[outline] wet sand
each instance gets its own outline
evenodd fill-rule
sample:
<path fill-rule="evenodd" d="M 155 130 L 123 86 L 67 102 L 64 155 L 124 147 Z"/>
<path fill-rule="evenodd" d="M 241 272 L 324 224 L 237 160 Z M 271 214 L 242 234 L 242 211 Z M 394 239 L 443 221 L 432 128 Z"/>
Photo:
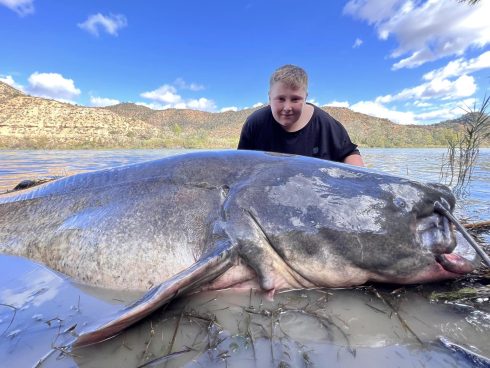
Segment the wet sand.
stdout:
<path fill-rule="evenodd" d="M 0 256 L 0 363 L 6 367 L 278 367 L 396 367 L 472 367 L 485 365 L 461 350 L 448 348 L 438 339 L 442 337 L 484 356 L 490 357 L 490 309 L 488 300 L 449 303 L 430 301 L 431 293 L 448 290 L 455 282 L 404 287 L 379 285 L 350 289 L 326 289 L 281 292 L 271 302 L 265 300 L 260 292 L 247 290 L 238 292 L 230 290 L 202 293 L 178 299 L 111 340 L 89 347 L 71 350 L 64 347 L 74 340 L 74 334 L 90 325 L 99 323 L 112 313 L 137 298 L 138 294 L 85 287 L 74 283 L 65 277 L 31 261 L 11 256 Z"/>

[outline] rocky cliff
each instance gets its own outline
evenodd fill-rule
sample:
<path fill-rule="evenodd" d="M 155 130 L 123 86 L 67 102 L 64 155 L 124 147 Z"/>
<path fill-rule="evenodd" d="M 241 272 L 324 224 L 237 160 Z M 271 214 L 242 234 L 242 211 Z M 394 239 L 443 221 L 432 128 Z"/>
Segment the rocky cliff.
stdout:
<path fill-rule="evenodd" d="M 105 109 L 83 107 L 37 97 L 28 96 L 0 82 L 0 147 L 27 147 L 58 148 L 93 147 L 130 146 L 140 140 L 146 140 L 158 134 L 158 129 L 145 122 L 135 118 L 127 118 Z"/>

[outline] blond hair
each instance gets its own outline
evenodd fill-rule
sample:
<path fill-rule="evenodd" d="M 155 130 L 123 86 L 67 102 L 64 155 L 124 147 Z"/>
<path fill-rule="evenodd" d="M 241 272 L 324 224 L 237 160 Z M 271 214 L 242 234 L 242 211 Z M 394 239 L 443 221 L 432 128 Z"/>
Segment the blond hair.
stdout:
<path fill-rule="evenodd" d="M 270 79 L 270 89 L 274 83 L 278 82 L 282 82 L 291 88 L 295 89 L 304 88 L 305 91 L 307 91 L 308 83 L 308 78 L 307 74 L 304 69 L 294 65 L 289 64 L 282 66 L 275 70 Z"/>

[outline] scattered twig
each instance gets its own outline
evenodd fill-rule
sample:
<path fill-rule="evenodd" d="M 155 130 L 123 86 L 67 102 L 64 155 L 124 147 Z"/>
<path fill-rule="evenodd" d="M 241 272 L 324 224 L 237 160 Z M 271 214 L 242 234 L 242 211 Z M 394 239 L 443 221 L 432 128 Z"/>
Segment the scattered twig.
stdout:
<path fill-rule="evenodd" d="M 212 298 L 204 302 L 197 305 L 195 306 L 197 307 L 201 307 L 209 303 L 217 300 L 217 298 L 215 297 Z"/>
<path fill-rule="evenodd" d="M 403 327 L 412 334 L 420 345 L 424 346 L 423 342 L 418 336 L 410 327 L 390 302 L 379 293 L 374 287 L 370 287 L 369 289 L 386 305 L 392 310 L 394 314 L 398 319 Z"/>
<path fill-rule="evenodd" d="M 483 221 L 481 222 L 471 223 L 463 224 L 463 226 L 467 229 L 478 231 L 481 230 L 490 230 L 490 221 Z"/>
<path fill-rule="evenodd" d="M 167 353 L 168 356 L 172 351 L 175 341 L 177 333 L 179 329 L 182 318 L 184 314 L 184 310 L 183 310 L 180 315 L 178 320 L 177 321 L 172 338 Z"/>
<path fill-rule="evenodd" d="M 145 359 L 148 353 L 149 347 L 152 341 L 155 334 L 155 331 L 153 327 L 152 321 L 150 321 L 150 336 L 148 341 L 146 344 L 145 349 L 143 353 L 143 359 Z"/>
<path fill-rule="evenodd" d="M 170 353 L 160 357 L 156 358 L 137 367 L 138 368 L 150 367 L 158 364 L 164 362 L 166 363 L 169 359 L 189 352 L 193 350 L 192 348 L 186 347 L 186 348 L 180 351 Z"/>
<path fill-rule="evenodd" d="M 10 321 L 8 325 L 4 331 L 1 335 L 2 336 L 4 336 L 7 331 L 8 331 L 12 324 L 15 318 L 17 312 L 17 308 L 11 305 L 5 304 L 0 304 L 0 306 L 2 306 L 10 308 L 14 310 L 14 312 Z"/>
<path fill-rule="evenodd" d="M 247 314 L 248 321 L 247 326 L 247 334 L 250 339 L 251 343 L 252 351 L 254 359 L 254 363 L 256 367 L 257 365 L 257 359 L 255 347 L 255 341 L 252 332 L 250 328 L 250 324 L 251 320 L 250 314 Z"/>
<path fill-rule="evenodd" d="M 49 322 L 56 320 L 61 324 L 58 327 L 58 332 L 51 344 L 51 350 L 40 359 L 37 362 L 32 368 L 40 368 L 46 361 L 50 357 L 56 352 L 60 352 L 60 358 L 64 355 L 71 356 L 69 357 L 76 358 L 81 356 L 77 355 L 70 351 L 68 346 L 54 346 L 59 336 L 66 333 L 74 331 L 77 325 L 75 324 L 70 326 L 61 333 L 61 326 L 62 320 L 58 318 L 54 318 L 45 322 L 50 326 Z"/>
<path fill-rule="evenodd" d="M 369 307 L 375 311 L 379 313 L 387 314 L 387 312 L 372 305 L 368 303 L 365 303 L 365 305 Z"/>
<path fill-rule="evenodd" d="M 273 346 L 274 340 L 274 326 L 273 328 L 274 323 L 274 319 L 273 315 L 271 315 L 270 320 L 270 339 L 271 357 L 273 367 L 274 365 L 274 360 L 275 362 L 274 355 L 274 344 Z"/>

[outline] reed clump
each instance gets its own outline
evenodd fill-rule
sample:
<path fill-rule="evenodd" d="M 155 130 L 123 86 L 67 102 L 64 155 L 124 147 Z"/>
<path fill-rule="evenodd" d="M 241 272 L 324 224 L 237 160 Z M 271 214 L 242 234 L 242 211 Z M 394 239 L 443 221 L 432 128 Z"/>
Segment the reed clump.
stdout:
<path fill-rule="evenodd" d="M 445 182 L 448 186 L 452 187 L 454 192 L 458 195 L 462 194 L 471 180 L 474 168 L 479 156 L 479 151 L 482 144 L 490 135 L 490 118 L 487 112 L 490 102 L 490 96 L 485 96 L 479 109 L 474 103 L 473 108 L 467 107 L 463 110 L 467 113 L 462 117 L 464 129 L 448 139 L 447 144 L 447 151 L 442 160 L 441 171 L 441 180 Z"/>

